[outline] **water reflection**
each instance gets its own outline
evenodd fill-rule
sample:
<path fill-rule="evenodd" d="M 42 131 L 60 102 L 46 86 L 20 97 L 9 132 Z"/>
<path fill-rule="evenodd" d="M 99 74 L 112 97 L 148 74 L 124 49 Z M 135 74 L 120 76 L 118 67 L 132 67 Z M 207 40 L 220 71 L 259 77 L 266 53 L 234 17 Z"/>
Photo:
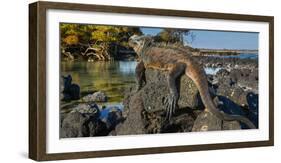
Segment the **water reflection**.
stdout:
<path fill-rule="evenodd" d="M 90 62 L 77 61 L 73 62 L 61 62 L 61 71 L 62 75 L 66 75 L 70 74 L 73 78 L 73 82 L 79 85 L 81 90 L 81 94 L 84 95 L 97 91 L 104 91 L 107 95 L 109 104 L 120 104 L 122 101 L 124 96 L 124 92 L 126 88 L 135 84 L 135 69 L 137 62 L 135 61 L 120 61 L 102 62 L 104 61 L 98 62 Z M 221 68 L 205 68 L 205 72 L 208 74 L 215 75 Z"/>
<path fill-rule="evenodd" d="M 108 95 L 110 103 L 120 103 L 124 96 L 124 92 L 125 88 L 130 86 L 135 83 L 135 71 L 136 61 L 123 61 L 101 62 L 80 62 L 77 61 L 73 62 L 61 62 L 61 69 L 62 75 L 66 75 L 70 74 L 73 78 L 73 82 L 79 84 L 82 94 L 87 92 L 100 91 L 104 91 Z"/>
<path fill-rule="evenodd" d="M 135 73 L 135 69 L 137 62 L 133 61 L 127 61 L 123 62 L 125 61 L 120 61 L 119 63 L 119 67 L 120 71 L 124 74 L 130 74 L 134 73 L 133 74 Z"/>

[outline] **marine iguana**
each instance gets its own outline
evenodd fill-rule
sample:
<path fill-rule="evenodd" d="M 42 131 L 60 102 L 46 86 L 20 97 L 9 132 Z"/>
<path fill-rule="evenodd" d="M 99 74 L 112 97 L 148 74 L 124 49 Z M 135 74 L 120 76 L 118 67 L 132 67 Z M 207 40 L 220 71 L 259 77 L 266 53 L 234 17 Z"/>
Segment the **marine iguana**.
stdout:
<path fill-rule="evenodd" d="M 177 105 L 179 98 L 179 88 L 177 87 L 176 80 L 185 74 L 193 81 L 198 89 L 206 110 L 210 112 L 220 119 L 222 120 L 231 121 L 237 120 L 245 124 L 252 129 L 256 128 L 254 124 L 250 120 L 245 117 L 238 115 L 230 115 L 218 110 L 215 105 L 210 95 L 208 86 L 207 77 L 204 70 L 195 59 L 191 56 L 191 52 L 180 48 L 176 49 L 153 46 L 153 42 L 151 37 L 147 36 L 140 36 L 134 35 L 129 38 L 128 44 L 134 49 L 140 59 L 136 67 L 136 73 L 137 91 L 143 87 L 143 83 L 146 83 L 145 74 L 145 69 L 156 69 L 162 71 L 167 71 L 168 75 L 167 80 L 170 94 L 169 95 L 164 102 L 166 106 L 166 120 L 170 120 L 173 113 L 175 113 L 175 109 L 179 106 Z"/>

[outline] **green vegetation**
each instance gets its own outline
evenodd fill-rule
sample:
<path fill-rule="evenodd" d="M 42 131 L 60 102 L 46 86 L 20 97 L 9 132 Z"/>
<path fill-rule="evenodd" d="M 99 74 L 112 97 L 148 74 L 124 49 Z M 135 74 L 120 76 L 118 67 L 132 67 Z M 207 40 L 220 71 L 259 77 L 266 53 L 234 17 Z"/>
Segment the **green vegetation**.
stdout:
<path fill-rule="evenodd" d="M 61 55 L 64 60 L 76 60 L 74 59 L 91 61 L 100 60 L 104 61 L 111 60 L 121 60 L 126 59 L 130 60 L 135 58 L 135 54 L 133 50 L 128 46 L 128 40 L 133 34 L 140 35 L 144 35 L 139 27 L 114 26 L 100 25 L 80 24 L 62 23 L 60 24 L 61 48 Z M 184 46 L 184 36 L 190 35 L 190 31 L 185 29 L 162 29 L 154 38 L 155 42 L 166 45 L 169 44 L 174 44 L 180 46 Z"/>
<path fill-rule="evenodd" d="M 82 57 L 88 59 L 106 60 L 110 60 L 114 58 L 117 53 L 118 48 L 122 47 L 128 49 L 128 38 L 134 34 L 142 35 L 140 28 L 134 27 L 109 26 L 98 25 L 78 24 L 67 24 L 63 23 L 60 25 L 61 43 L 61 50 L 63 57 L 71 60 L 78 57 Z"/>
<path fill-rule="evenodd" d="M 155 36 L 154 39 L 157 42 L 163 42 L 167 44 L 175 44 L 184 45 L 184 36 L 186 36 L 190 34 L 190 31 L 187 29 L 172 29 L 166 28 L 168 29 L 164 29 Z"/>

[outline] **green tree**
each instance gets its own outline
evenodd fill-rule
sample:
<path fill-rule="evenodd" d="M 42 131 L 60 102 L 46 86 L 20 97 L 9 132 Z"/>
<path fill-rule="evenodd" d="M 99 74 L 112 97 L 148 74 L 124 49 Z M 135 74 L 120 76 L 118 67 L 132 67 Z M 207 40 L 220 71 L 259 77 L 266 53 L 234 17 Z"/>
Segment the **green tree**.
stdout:
<path fill-rule="evenodd" d="M 114 26 L 98 25 L 80 24 L 76 24 L 62 23 L 60 26 L 61 41 L 62 47 L 62 52 L 65 52 L 65 49 L 79 49 L 81 54 L 88 57 L 92 55 L 101 60 L 106 60 L 111 59 L 111 54 L 107 51 L 109 51 L 111 45 L 118 46 L 116 45 L 128 46 L 127 42 L 130 36 L 134 34 L 142 34 L 140 28 L 136 27 L 128 27 Z"/>
<path fill-rule="evenodd" d="M 158 42 L 163 42 L 167 44 L 170 43 L 174 44 L 176 43 L 182 45 L 184 45 L 184 36 L 188 36 L 190 34 L 190 30 L 186 29 L 173 29 L 167 28 L 165 29 L 164 29 L 158 33 L 155 37 L 155 41 Z"/>

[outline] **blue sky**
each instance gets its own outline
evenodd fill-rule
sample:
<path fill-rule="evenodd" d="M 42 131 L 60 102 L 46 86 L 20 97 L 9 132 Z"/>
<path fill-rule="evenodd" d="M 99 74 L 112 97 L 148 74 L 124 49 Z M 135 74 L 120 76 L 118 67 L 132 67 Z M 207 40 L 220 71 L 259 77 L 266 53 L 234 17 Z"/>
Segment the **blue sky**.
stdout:
<path fill-rule="evenodd" d="M 213 31 L 201 30 L 191 30 L 191 31 L 195 36 L 195 40 L 191 41 L 192 40 L 190 36 L 186 37 L 185 39 L 192 47 L 196 48 L 200 48 L 221 49 L 258 49 L 258 33 L 238 32 Z M 161 28 L 141 28 L 144 34 L 148 35 L 155 35 L 161 31 Z"/>

